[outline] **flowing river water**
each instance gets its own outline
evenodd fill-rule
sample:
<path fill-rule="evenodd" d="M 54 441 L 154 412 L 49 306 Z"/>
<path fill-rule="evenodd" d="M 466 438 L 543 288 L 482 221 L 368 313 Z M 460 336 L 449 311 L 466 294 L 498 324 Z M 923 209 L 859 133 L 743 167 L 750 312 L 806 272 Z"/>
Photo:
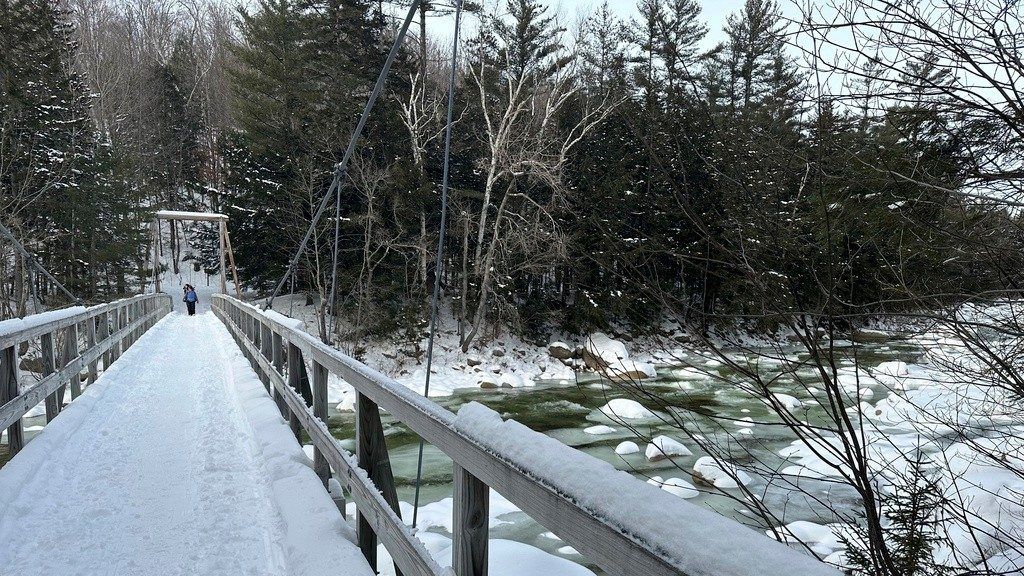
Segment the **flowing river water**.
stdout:
<path fill-rule="evenodd" d="M 621 387 L 590 375 L 581 375 L 574 381 L 538 381 L 534 388 L 466 389 L 433 400 L 453 411 L 471 401 L 482 403 L 501 414 L 646 480 L 652 476 L 677 477 L 692 482 L 690 473 L 695 459 L 704 455 L 677 426 L 664 422 L 666 405 L 694 432 L 719 445 L 735 444 L 729 460 L 741 468 L 753 458 L 778 470 L 790 463 L 778 454 L 796 438 L 787 427 L 772 424 L 776 419 L 766 405 L 733 383 L 740 376 L 723 365 L 691 353 L 692 365 L 658 365 L 658 379 L 643 382 L 644 388 L 655 393 L 661 405 L 636 398 L 663 418 L 614 422 L 599 410 L 611 399 L 630 397 Z M 836 521 L 814 498 L 825 498 L 840 510 L 854 507 L 852 492 L 835 483 L 801 479 L 801 488 L 813 495 L 811 499 L 784 486 L 768 485 L 764 478 L 753 472 L 750 490 L 761 497 L 770 509 L 784 512 L 784 521 L 805 520 L 822 523 Z M 430 518 L 449 513 L 452 493 L 452 460 L 428 444 L 425 449 L 421 494 L 421 520 L 427 518 L 426 530 L 450 536 L 440 522 L 431 524 Z M 491 537 L 518 541 L 585 565 L 587 561 L 526 515 L 513 509 L 492 520 Z M 385 414 L 385 430 L 400 501 L 413 503 L 419 437 Z M 872 367 L 889 360 L 917 361 L 925 352 L 916 345 L 877 341 L 837 345 L 839 367 Z M 772 387 L 773 392 L 790 394 L 803 402 L 794 412 L 811 424 L 822 418 L 822 410 L 808 391 L 819 377 L 810 366 L 797 372 L 803 385 L 784 376 Z M 760 529 L 766 528 L 746 512 L 742 503 L 714 490 L 703 490 L 688 502 L 706 507 Z M 644 456 L 645 440 L 663 434 L 681 441 L 692 450 L 694 455 L 652 462 Z M 352 450 L 355 425 L 352 412 L 332 412 L 329 424 L 333 434 Z M 640 452 L 620 457 L 614 447 L 627 439 L 638 443 Z M 804 350 L 791 346 L 781 348 L 789 362 L 808 358 Z M 615 428 L 614 433 L 590 435 L 583 430 L 601 424 Z M 778 373 L 778 363 L 759 362 L 764 374 Z M 497 503 L 492 491 L 492 512 L 510 509 L 507 503 Z M 874 402 L 884 398 L 888 391 L 881 387 L 872 391 Z M 745 358 L 739 352 L 727 353 L 732 359 Z M 778 347 L 769 354 L 778 356 Z"/>

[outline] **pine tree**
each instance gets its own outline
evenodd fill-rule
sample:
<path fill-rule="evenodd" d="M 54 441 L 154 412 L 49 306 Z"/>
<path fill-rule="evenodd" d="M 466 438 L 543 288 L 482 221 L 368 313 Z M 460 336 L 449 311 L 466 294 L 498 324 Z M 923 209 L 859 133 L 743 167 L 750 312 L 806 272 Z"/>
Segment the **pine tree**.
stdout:
<path fill-rule="evenodd" d="M 698 79 L 701 57 L 699 45 L 709 31 L 700 19 L 701 7 L 697 0 L 670 0 L 665 7 L 660 28 L 662 36 L 661 55 L 664 62 L 668 93 L 674 95 L 680 91 L 688 91 L 692 93 Z"/>
<path fill-rule="evenodd" d="M 19 219 L 9 223 L 22 230 L 27 238 L 38 239 L 30 248 L 43 258 L 46 265 L 64 280 L 76 278 L 82 262 L 82 248 L 79 241 L 82 222 L 77 206 L 84 196 L 81 185 L 86 179 L 82 169 L 88 159 L 92 142 L 92 130 L 88 114 L 89 96 L 82 80 L 72 65 L 75 46 L 66 12 L 56 4 L 29 0 L 16 0 L 0 4 L 0 36 L 8 43 L 0 56 L 0 134 L 4 168 L 0 173 L 0 206 L 4 214 Z"/>

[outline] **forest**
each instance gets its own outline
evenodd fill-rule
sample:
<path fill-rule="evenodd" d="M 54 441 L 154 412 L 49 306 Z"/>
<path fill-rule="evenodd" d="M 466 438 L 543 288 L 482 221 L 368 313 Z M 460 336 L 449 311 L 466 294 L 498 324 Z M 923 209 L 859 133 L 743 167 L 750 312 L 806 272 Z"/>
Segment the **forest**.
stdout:
<path fill-rule="evenodd" d="M 1021 216 L 1009 199 L 1019 190 L 1020 101 L 1013 96 L 1013 60 L 998 58 L 999 42 L 972 46 L 996 70 L 978 74 L 957 50 L 960 31 L 928 36 L 945 18 L 939 8 L 882 2 L 835 2 L 808 8 L 797 22 L 773 0 L 749 0 L 727 20 L 719 42 L 709 48 L 699 0 L 640 0 L 635 18 L 623 20 L 606 3 L 588 14 L 562 15 L 540 0 L 466 3 L 471 18 L 458 61 L 448 233 L 441 266 L 436 261 L 449 48 L 428 29 L 429 16 L 452 14 L 452 5 L 425 1 L 339 190 L 289 288 L 317 304 L 322 320 L 322 337 L 348 339 L 422 326 L 436 270 L 441 270 L 443 302 L 458 321 L 463 348 L 505 329 L 530 338 L 558 329 L 578 334 L 615 325 L 648 332 L 669 316 L 701 330 L 727 325 L 768 331 L 794 313 L 827 314 L 843 326 L 875 313 L 911 310 L 1019 288 L 1022 260 Z M 241 279 L 251 293 L 266 293 L 280 279 L 332 177 L 405 8 L 371 0 L 263 0 L 241 4 L 166 0 L 49 2 L 10 0 L 0 5 L 2 97 L 0 169 L 2 223 L 72 292 L 93 300 L 134 292 L 152 275 L 148 226 L 156 209 L 223 211 L 229 215 Z M 34 302 L 65 298 L 5 246 L 0 300 L 5 316 L 22 314 Z M 196 225 L 185 230 L 188 246 L 160 246 L 211 274 L 218 271 L 216 231 Z M 833 31 L 872 11 L 907 28 L 899 39 L 862 27 L 863 42 L 845 42 Z M 996 27 L 1016 14 L 977 7 L 972 23 Z"/>

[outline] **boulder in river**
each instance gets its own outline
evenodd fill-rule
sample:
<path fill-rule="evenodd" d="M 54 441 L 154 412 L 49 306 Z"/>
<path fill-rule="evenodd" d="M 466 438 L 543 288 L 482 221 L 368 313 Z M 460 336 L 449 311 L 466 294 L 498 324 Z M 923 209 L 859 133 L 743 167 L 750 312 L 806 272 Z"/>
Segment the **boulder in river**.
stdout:
<path fill-rule="evenodd" d="M 567 360 L 573 357 L 573 349 L 563 342 L 555 341 L 548 344 L 548 351 L 551 357 L 560 360 Z"/>
<path fill-rule="evenodd" d="M 676 456 L 691 456 L 692 452 L 684 445 L 680 442 L 667 436 L 662 435 L 655 438 L 648 444 L 645 455 L 649 461 L 655 462 Z"/>
<path fill-rule="evenodd" d="M 653 365 L 647 363 L 631 360 L 624 344 L 603 333 L 595 333 L 588 336 L 583 349 L 583 361 L 590 370 L 617 382 L 631 382 L 656 377 L 657 373 Z"/>

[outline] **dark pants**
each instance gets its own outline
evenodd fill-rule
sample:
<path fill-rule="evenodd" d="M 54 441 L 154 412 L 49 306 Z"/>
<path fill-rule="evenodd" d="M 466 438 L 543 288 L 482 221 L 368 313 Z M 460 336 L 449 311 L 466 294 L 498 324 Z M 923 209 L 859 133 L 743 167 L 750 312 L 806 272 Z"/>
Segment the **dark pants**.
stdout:
<path fill-rule="evenodd" d="M 196 302 L 186 302 L 187 309 L 190 316 L 195 315 L 195 312 Z"/>

